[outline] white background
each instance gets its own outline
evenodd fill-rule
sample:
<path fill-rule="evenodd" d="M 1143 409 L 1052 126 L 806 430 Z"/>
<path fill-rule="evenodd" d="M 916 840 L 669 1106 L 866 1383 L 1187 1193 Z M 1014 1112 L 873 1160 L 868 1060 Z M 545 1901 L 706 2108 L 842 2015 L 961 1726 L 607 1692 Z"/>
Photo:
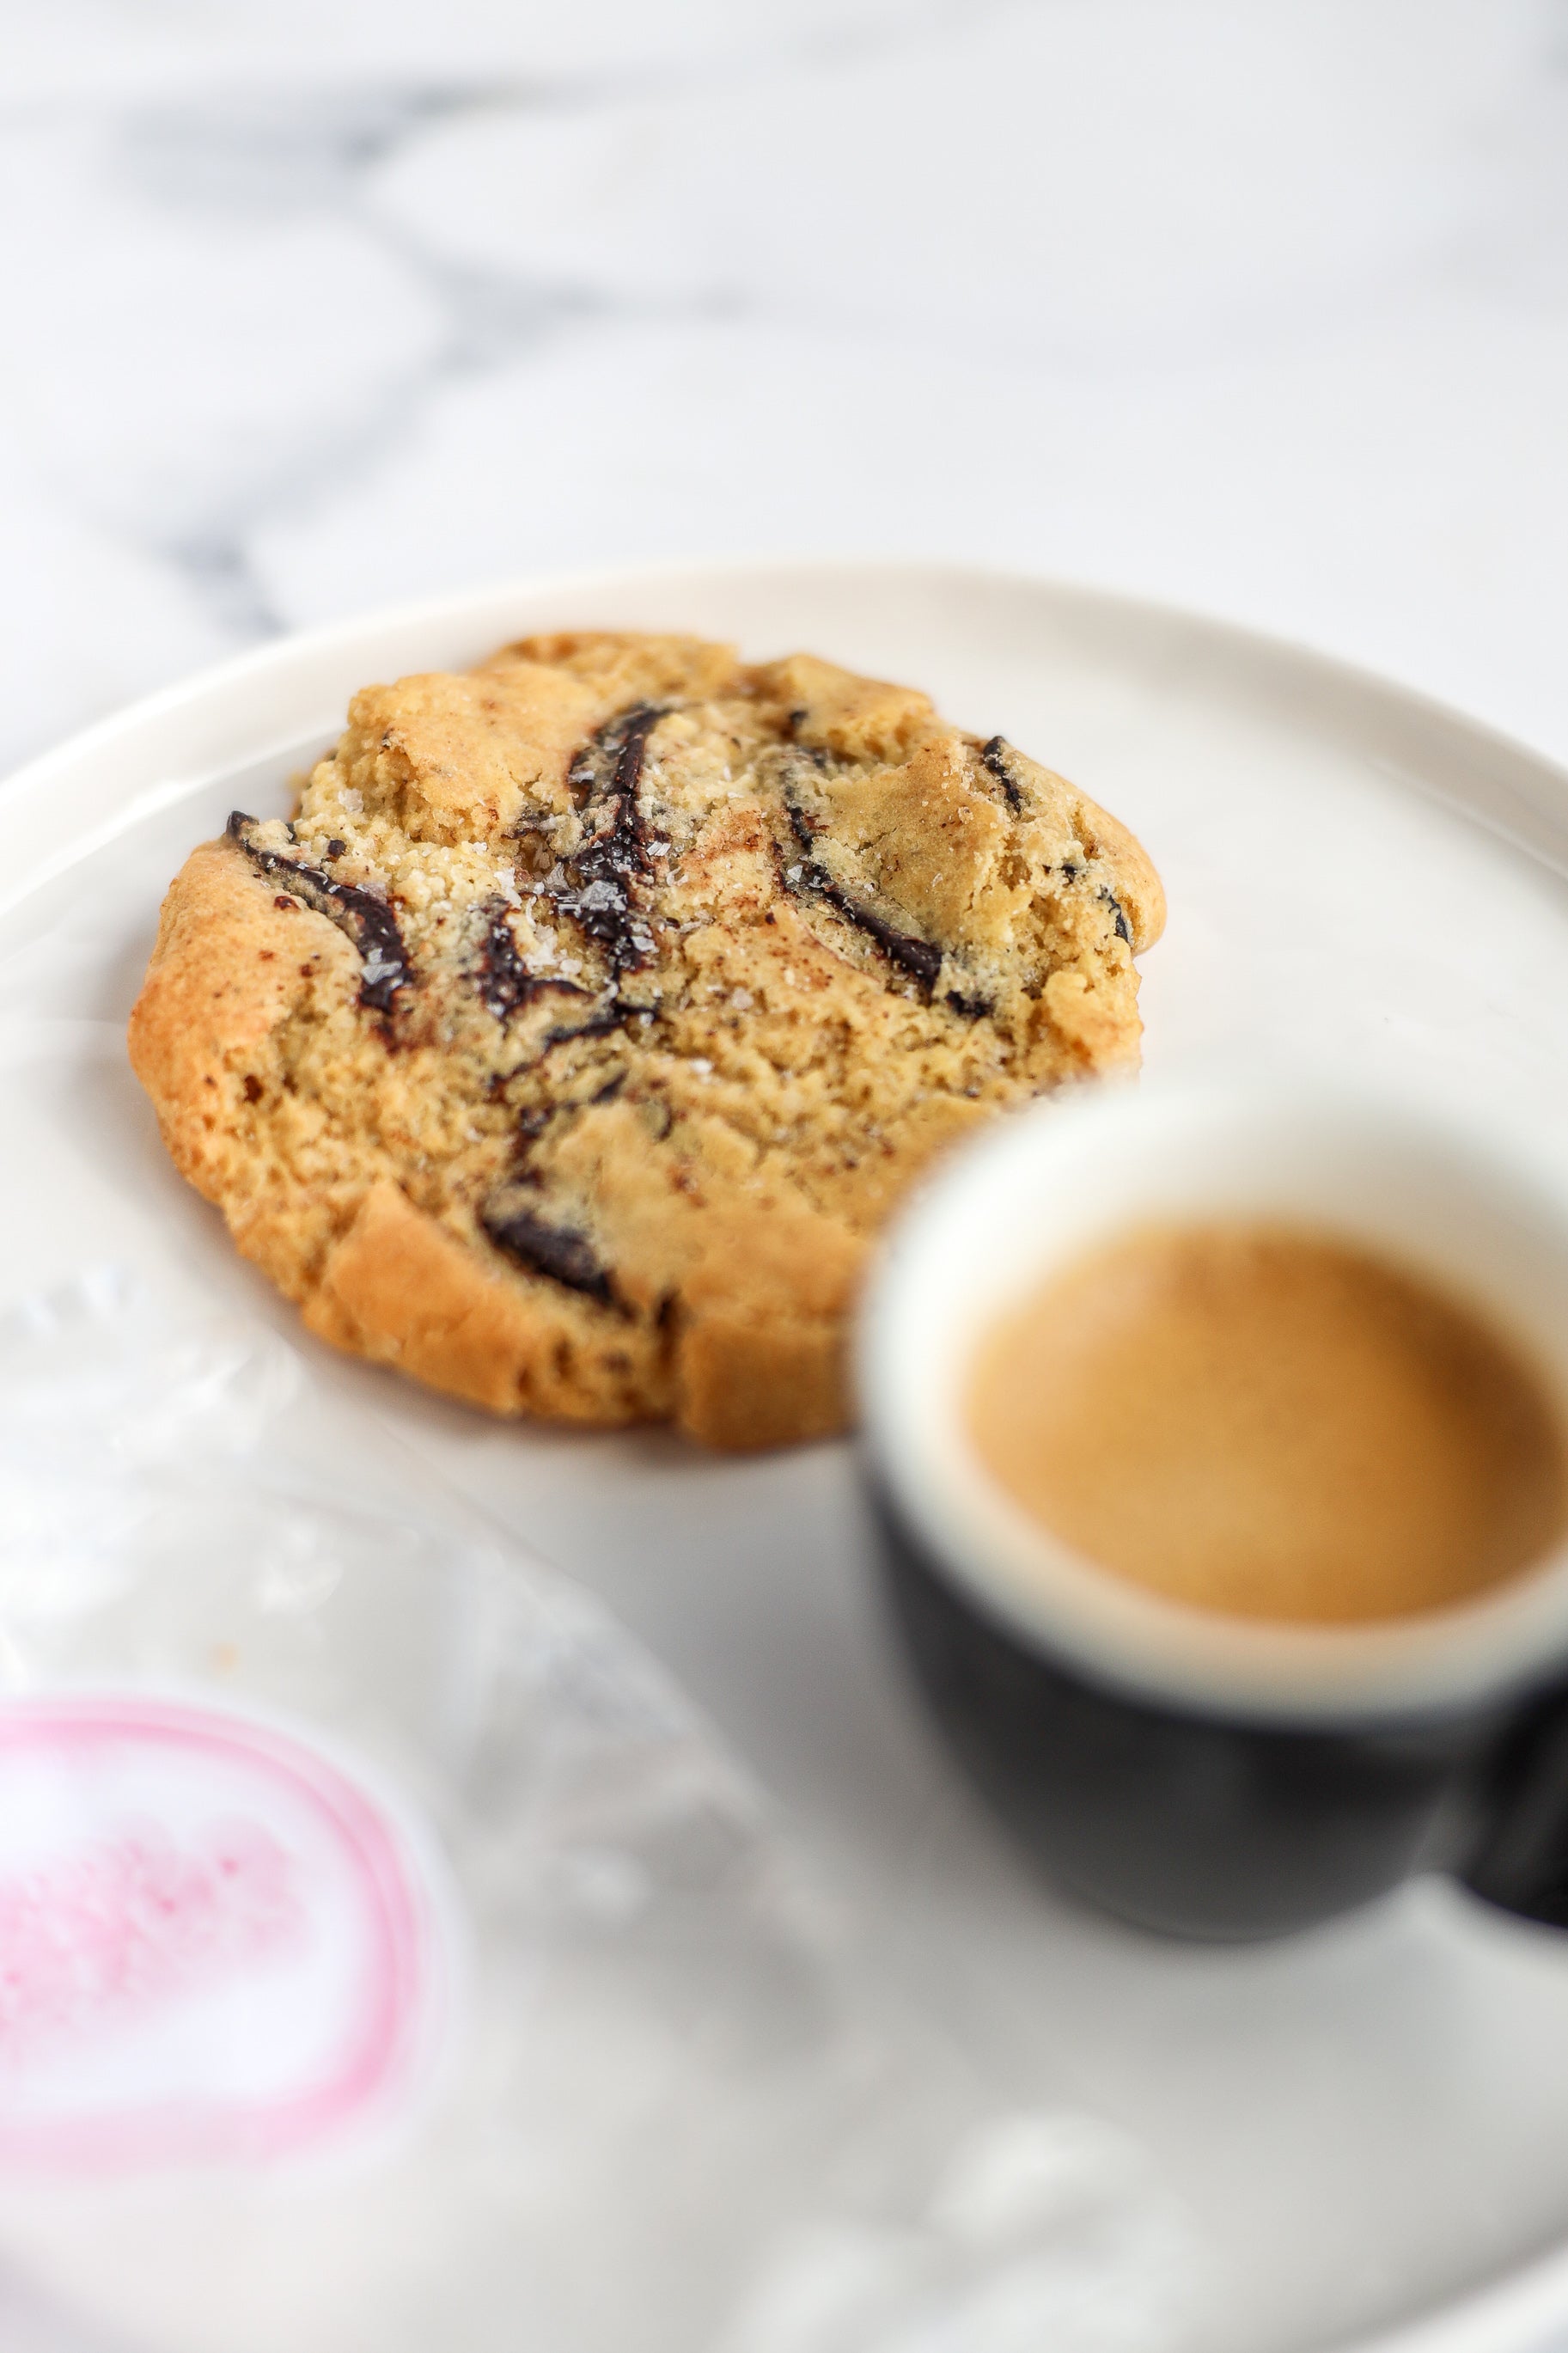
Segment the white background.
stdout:
<path fill-rule="evenodd" d="M 1563 0 L 8 0 L 0 16 L 0 617 L 5 649 L 0 769 L 129 697 L 270 631 L 489 576 L 686 554 L 858 551 L 984 559 L 1145 589 L 1292 633 L 1396 672 L 1568 756 L 1563 593 L 1568 512 L 1568 6 Z"/>

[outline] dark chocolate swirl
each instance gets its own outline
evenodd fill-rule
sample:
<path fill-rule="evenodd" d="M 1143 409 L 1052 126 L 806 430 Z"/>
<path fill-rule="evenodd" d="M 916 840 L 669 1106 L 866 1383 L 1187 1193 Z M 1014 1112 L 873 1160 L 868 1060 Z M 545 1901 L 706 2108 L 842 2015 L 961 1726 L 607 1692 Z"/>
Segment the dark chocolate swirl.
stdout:
<path fill-rule="evenodd" d="M 495 1246 L 526 1268 L 605 1305 L 615 1304 L 609 1279 L 584 1235 L 573 1229 L 552 1226 L 527 1209 L 490 1208 L 480 1212 L 480 1224 Z"/>
<path fill-rule="evenodd" d="M 289 858 L 258 840 L 259 821 L 237 809 L 230 814 L 226 831 L 260 872 L 285 884 L 287 891 L 312 911 L 326 916 L 350 939 L 363 959 L 360 1004 L 383 1013 L 391 1012 L 396 991 L 413 984 L 414 973 L 397 923 L 386 903 L 365 890 L 341 882 L 321 870 Z"/>
<path fill-rule="evenodd" d="M 665 712 L 658 706 L 639 703 L 605 723 L 574 758 L 568 781 L 584 798 L 584 820 L 593 828 L 580 848 L 562 863 L 565 884 L 550 892 L 557 906 L 605 951 L 615 976 L 647 964 L 653 945 L 637 902 L 637 887 L 651 871 L 638 796 L 648 735 Z"/>
<path fill-rule="evenodd" d="M 934 987 L 944 955 L 941 947 L 899 929 L 837 882 L 816 855 L 815 833 L 804 810 L 786 795 L 786 806 L 793 832 L 802 852 L 801 885 L 828 902 L 843 918 L 874 942 L 889 961 L 919 980 L 928 990 Z"/>

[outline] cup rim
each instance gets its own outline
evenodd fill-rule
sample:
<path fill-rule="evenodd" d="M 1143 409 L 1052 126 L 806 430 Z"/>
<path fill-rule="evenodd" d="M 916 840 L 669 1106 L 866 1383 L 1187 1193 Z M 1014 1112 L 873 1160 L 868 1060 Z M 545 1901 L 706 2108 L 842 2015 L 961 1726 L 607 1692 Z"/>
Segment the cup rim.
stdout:
<path fill-rule="evenodd" d="M 869 1474 L 938 1574 L 988 1621 L 1051 1663 L 1173 1712 L 1300 1726 L 1420 1721 L 1504 1702 L 1568 1673 L 1568 1536 L 1542 1560 L 1473 1599 L 1387 1620 L 1326 1626 L 1247 1620 L 1162 1596 L 1105 1571 L 1051 1536 L 1001 1489 L 965 1441 L 955 1405 L 959 1373 L 986 1317 L 964 1275 L 980 1256 L 973 1236 L 994 1231 L 1021 1204 L 1044 1205 L 1055 1182 L 1093 1155 L 1144 1150 L 1184 1129 L 1325 1132 L 1421 1158 L 1423 1168 L 1494 1214 L 1552 1238 L 1568 1294 L 1568 1180 L 1532 1131 L 1489 1103 L 1484 1117 L 1436 1087 L 1232 1070 L 1087 1085 L 1010 1116 L 943 1163 L 886 1237 L 865 1296 L 858 1334 L 857 1371 Z M 1453 1273 L 1386 1234 L 1389 1253 L 1455 1287 Z M 1031 1255 L 1037 1273 L 1087 1244 L 1047 1238 Z M 1568 1429 L 1568 1331 L 1553 1373 Z M 1348 1237 L 1378 1247 L 1376 1209 Z M 1489 1303 L 1484 1280 L 1468 1288 L 1484 1314 Z M 1136 1220 L 1108 1219 L 1107 1236 Z M 1156 1183 L 1147 1215 L 1160 1216 Z"/>

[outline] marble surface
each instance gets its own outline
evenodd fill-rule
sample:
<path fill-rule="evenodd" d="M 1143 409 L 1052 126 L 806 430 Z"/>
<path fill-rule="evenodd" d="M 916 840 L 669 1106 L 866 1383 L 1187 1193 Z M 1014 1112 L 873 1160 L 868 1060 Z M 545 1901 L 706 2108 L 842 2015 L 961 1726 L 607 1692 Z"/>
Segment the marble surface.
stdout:
<path fill-rule="evenodd" d="M 689 554 L 910 553 L 1049 571 L 1170 596 L 1303 638 L 1395 672 L 1568 758 L 1562 593 L 1568 494 L 1568 0 L 10 0 L 1 102 L 0 615 L 7 648 L 0 768 L 142 691 L 268 633 L 490 576 Z"/>

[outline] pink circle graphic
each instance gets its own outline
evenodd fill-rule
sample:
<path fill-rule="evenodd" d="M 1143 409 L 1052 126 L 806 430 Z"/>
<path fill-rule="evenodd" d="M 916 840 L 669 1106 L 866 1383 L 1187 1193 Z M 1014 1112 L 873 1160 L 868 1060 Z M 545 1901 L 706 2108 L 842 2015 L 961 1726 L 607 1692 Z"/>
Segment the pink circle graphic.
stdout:
<path fill-rule="evenodd" d="M 429 2046 L 433 2008 L 443 1975 L 436 1919 L 406 1838 L 358 1782 L 301 1737 L 251 1716 L 136 1695 L 72 1694 L 7 1704 L 0 1713 L 0 2162 L 96 2168 L 217 2160 L 268 2160 L 315 2147 L 388 2105 Z"/>

